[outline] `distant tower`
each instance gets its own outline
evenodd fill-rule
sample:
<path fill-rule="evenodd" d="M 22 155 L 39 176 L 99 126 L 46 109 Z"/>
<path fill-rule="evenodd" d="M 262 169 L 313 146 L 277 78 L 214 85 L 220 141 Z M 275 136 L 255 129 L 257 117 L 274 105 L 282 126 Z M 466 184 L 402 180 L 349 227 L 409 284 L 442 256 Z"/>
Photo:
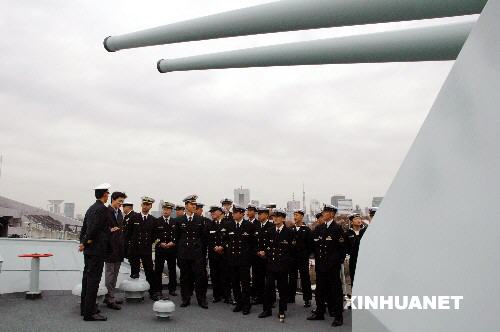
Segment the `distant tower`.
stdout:
<path fill-rule="evenodd" d="M 61 214 L 61 205 L 64 200 L 48 200 L 49 204 L 48 209 L 49 207 L 49 212 L 57 214 Z"/>
<path fill-rule="evenodd" d="M 304 182 L 303 185 L 303 197 L 302 206 L 304 210 L 304 213 L 307 214 L 305 200 L 305 191 Z"/>

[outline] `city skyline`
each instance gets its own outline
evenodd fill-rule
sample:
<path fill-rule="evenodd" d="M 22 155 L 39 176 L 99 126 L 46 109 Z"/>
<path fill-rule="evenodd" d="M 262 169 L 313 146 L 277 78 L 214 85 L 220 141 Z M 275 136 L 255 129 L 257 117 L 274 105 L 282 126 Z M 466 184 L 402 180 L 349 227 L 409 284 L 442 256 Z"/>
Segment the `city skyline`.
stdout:
<path fill-rule="evenodd" d="M 63 0 L 50 3 L 16 2 L 11 5 L 3 22 L 6 48 L 2 55 L 7 61 L 0 63 L 2 92 L 2 114 L 5 121 L 0 122 L 0 153 L 2 160 L 0 195 L 45 208 L 47 199 L 59 198 L 76 203 L 76 213 L 82 213 L 93 201 L 92 186 L 108 181 L 114 190 L 125 191 L 136 204 L 143 195 L 179 202 L 188 194 L 197 193 L 205 204 L 217 203 L 222 197 L 232 197 L 233 189 L 242 185 L 252 189 L 252 196 L 263 203 L 274 202 L 284 207 L 294 191 L 299 201 L 304 181 L 307 200 L 314 197 L 323 203 L 328 203 L 332 192 L 343 192 L 362 206 L 369 206 L 372 196 L 385 195 L 453 63 L 437 62 L 283 67 L 159 74 L 153 64 L 160 58 L 290 42 L 433 25 L 435 21 L 404 22 L 241 37 L 120 52 L 120 56 L 112 56 L 103 49 L 102 40 L 104 36 L 266 2 L 262 0 L 240 1 L 194 1 L 169 3 L 154 0 L 146 7 L 136 2 L 126 1 L 120 4 L 120 20 L 109 20 L 109 12 L 116 10 L 116 4 L 90 1 L 67 5 Z M 14 18 L 32 13 L 29 25 L 18 26 Z M 444 22 L 460 22 L 465 18 L 445 18 Z M 31 68 L 30 79 L 26 82 L 26 68 Z"/>

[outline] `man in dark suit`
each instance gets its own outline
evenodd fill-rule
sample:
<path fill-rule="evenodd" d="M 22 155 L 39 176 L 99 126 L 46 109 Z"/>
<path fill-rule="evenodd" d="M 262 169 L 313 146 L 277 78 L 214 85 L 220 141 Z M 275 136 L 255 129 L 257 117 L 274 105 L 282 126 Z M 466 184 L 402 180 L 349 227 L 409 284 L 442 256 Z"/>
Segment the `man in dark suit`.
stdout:
<path fill-rule="evenodd" d="M 97 294 L 104 266 L 104 259 L 109 251 L 109 237 L 110 233 L 109 222 L 109 214 L 106 206 L 109 196 L 109 184 L 105 183 L 94 188 L 96 201 L 86 212 L 81 231 L 79 250 L 84 252 L 84 267 L 82 281 L 81 304 L 81 314 L 85 321 L 105 321 L 107 318 L 99 314 L 96 305 Z"/>
<path fill-rule="evenodd" d="M 169 282 L 168 285 L 169 295 L 176 296 L 177 279 L 176 272 L 176 262 L 175 233 L 176 232 L 175 219 L 171 216 L 175 204 L 168 202 L 164 202 L 162 206 L 162 216 L 158 218 L 158 228 L 160 241 L 155 245 L 155 264 L 154 268 L 155 278 L 155 286 L 154 286 L 157 296 L 163 298 L 162 291 L 162 278 L 165 262 L 167 262 Z"/>
<path fill-rule="evenodd" d="M 255 225 L 244 219 L 245 208 L 235 205 L 233 207 L 233 220 L 228 222 L 226 227 L 227 233 L 226 250 L 231 279 L 231 284 L 236 305 L 232 312 L 237 312 L 241 311 L 245 315 L 249 314 L 251 306 L 250 299 L 250 268 L 256 248 L 255 235 Z"/>
<path fill-rule="evenodd" d="M 342 227 L 334 221 L 334 217 L 337 211 L 336 207 L 332 205 L 325 205 L 322 215 L 325 223 L 317 225 L 312 233 L 311 241 L 315 259 L 316 275 L 316 288 L 315 292 L 317 309 L 307 320 L 324 320 L 324 314 L 326 310 L 326 301 L 331 306 L 334 319 L 332 326 L 339 326 L 343 324 L 343 292 L 340 274 L 341 266 L 345 260 L 347 248 L 347 240 Z"/>
<path fill-rule="evenodd" d="M 178 265 L 180 270 L 180 281 L 182 302 L 180 306 L 185 307 L 189 306 L 191 297 L 194 289 L 196 294 L 198 305 L 206 310 L 208 306 L 206 299 L 207 287 L 208 280 L 206 268 L 206 231 L 203 219 L 195 214 L 197 195 L 191 195 L 182 200 L 185 204 L 186 214 L 177 219 L 176 241 Z"/>
<path fill-rule="evenodd" d="M 252 304 L 263 304 L 266 270 L 266 261 L 265 257 L 259 257 L 256 251 L 252 263 L 252 291 L 253 299 Z M 268 229 L 274 227 L 273 222 L 269 220 L 269 209 L 261 206 L 258 210 L 258 220 L 254 221 L 255 229 L 256 247 L 259 251 L 264 249 L 264 237 Z"/>
<path fill-rule="evenodd" d="M 154 292 L 154 279 L 152 255 L 152 244 L 157 238 L 157 220 L 149 212 L 155 199 L 148 197 L 142 197 L 141 212 L 133 214 L 126 226 L 125 231 L 126 250 L 131 269 L 131 273 L 130 277 L 134 279 L 139 278 L 141 261 L 146 275 L 146 279 L 150 286 L 149 293 L 152 300 L 156 301 L 159 299 Z"/>
<path fill-rule="evenodd" d="M 309 258 L 311 253 L 310 242 L 311 230 L 303 224 L 303 219 L 306 212 L 302 209 L 294 210 L 294 221 L 295 223 L 292 229 L 295 233 L 296 243 L 294 247 L 293 259 L 291 265 L 289 279 L 289 303 L 295 303 L 295 299 L 297 287 L 297 279 L 299 273 L 300 275 L 301 284 L 302 294 L 303 292 L 304 307 L 311 307 L 312 294 L 309 270 Z"/>
<path fill-rule="evenodd" d="M 288 279 L 289 267 L 292 261 L 293 249 L 295 242 L 294 231 L 284 225 L 286 216 L 286 212 L 280 209 L 276 209 L 273 214 L 273 220 L 274 226 L 267 231 L 264 240 L 264 248 L 258 252 L 259 256 L 266 258 L 266 280 L 264 301 L 263 308 L 263 312 L 257 317 L 264 318 L 272 315 L 272 305 L 277 283 L 279 298 L 279 319 L 283 322 L 285 318 L 285 313 L 287 309 L 287 304 L 289 295 L 288 286 Z"/>
<path fill-rule="evenodd" d="M 124 257 L 124 247 L 123 224 L 123 215 L 120 209 L 121 206 L 127 196 L 122 192 L 113 192 L 111 196 L 111 203 L 108 207 L 110 225 L 108 226 L 110 229 L 110 243 L 111 251 L 105 259 L 105 284 L 108 291 L 103 302 L 110 308 L 115 310 L 119 310 L 122 308 L 118 305 L 124 301 L 115 299 L 114 295 L 117 279 L 122 261 Z"/>
<path fill-rule="evenodd" d="M 213 220 L 208 220 L 206 226 L 207 230 L 208 250 L 208 254 L 210 270 L 210 276 L 213 288 L 213 303 L 220 302 L 223 298 L 225 303 L 230 303 L 231 299 L 230 278 L 227 263 L 227 258 L 224 250 L 227 239 L 227 234 L 226 223 L 223 218 L 223 211 L 221 206 L 211 206 L 209 210 Z"/>

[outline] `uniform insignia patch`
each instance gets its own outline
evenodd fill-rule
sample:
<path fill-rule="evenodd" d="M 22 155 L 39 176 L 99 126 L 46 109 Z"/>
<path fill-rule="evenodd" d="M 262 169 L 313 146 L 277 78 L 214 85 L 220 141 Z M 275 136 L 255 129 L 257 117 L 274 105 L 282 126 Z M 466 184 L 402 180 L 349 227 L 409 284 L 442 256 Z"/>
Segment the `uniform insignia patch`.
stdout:
<path fill-rule="evenodd" d="M 229 235 L 234 235 L 234 232 L 229 232 Z"/>
<path fill-rule="evenodd" d="M 211 231 L 210 232 L 210 233 L 214 233 L 217 232 L 213 230 Z"/>
<path fill-rule="evenodd" d="M 328 238 L 327 236 L 325 240 L 332 240 L 331 236 L 328 236 Z"/>
<path fill-rule="evenodd" d="M 342 243 L 344 242 L 344 238 L 342 236 L 340 239 L 339 237 L 339 242 Z"/>

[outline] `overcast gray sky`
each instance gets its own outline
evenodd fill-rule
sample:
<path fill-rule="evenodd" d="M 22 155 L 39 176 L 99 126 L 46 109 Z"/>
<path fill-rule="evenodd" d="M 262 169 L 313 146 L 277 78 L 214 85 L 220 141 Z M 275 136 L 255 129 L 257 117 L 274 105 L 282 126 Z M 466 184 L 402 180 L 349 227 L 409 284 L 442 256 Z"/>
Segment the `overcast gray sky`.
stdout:
<path fill-rule="evenodd" d="M 143 195 L 178 202 L 189 193 L 198 193 L 202 202 L 211 204 L 226 196 L 232 197 L 233 189 L 240 186 L 251 189 L 251 198 L 284 206 L 293 194 L 300 198 L 304 181 L 308 202 L 312 197 L 327 203 L 333 193 L 344 193 L 362 207 L 370 205 L 372 196 L 384 195 L 451 67 L 452 62 L 312 66 L 201 71 L 159 74 L 156 69 L 156 60 L 241 48 L 434 24 L 436 21 L 410 22 L 255 36 L 161 46 L 107 53 L 101 45 L 104 37 L 267 2 L 254 0 L 116 1 L 8 0 L 0 2 L 0 29 L 2 36 L 0 47 L 0 153 L 4 158 L 0 188 L 0 195 L 43 207 L 48 199 L 63 199 L 77 204 L 77 212 L 83 212 L 93 200 L 91 187 L 102 182 L 111 182 L 113 190 L 124 190 L 135 203 Z"/>

